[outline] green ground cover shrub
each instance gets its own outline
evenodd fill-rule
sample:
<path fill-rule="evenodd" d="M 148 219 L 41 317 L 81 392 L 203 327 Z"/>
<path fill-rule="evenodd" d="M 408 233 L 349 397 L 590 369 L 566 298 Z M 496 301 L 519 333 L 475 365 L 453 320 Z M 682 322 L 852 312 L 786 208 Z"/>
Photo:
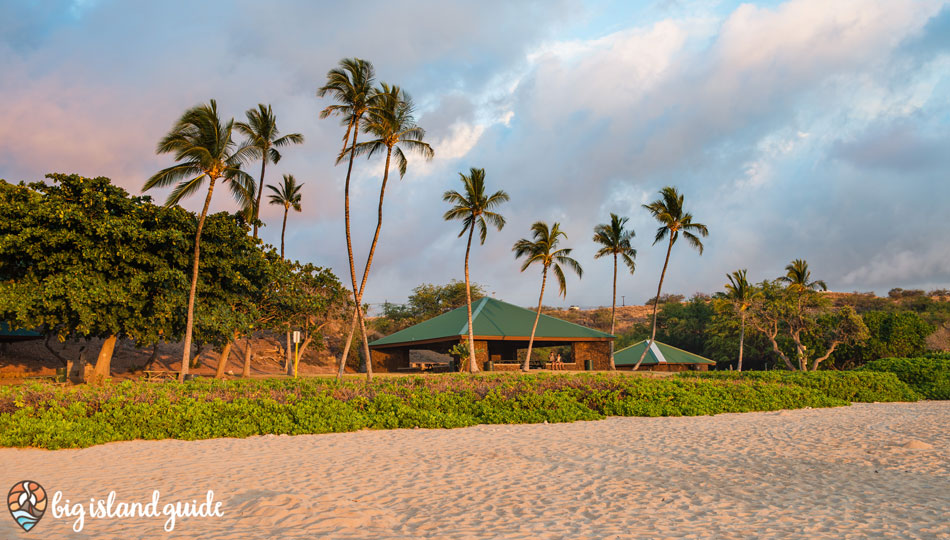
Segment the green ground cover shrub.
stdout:
<path fill-rule="evenodd" d="M 916 401 L 921 398 L 911 387 L 892 373 L 886 373 L 863 371 L 819 371 L 815 372 L 767 371 L 749 371 L 745 372 L 725 371 L 715 372 L 684 372 L 679 377 L 690 379 L 764 381 L 781 384 L 797 386 L 816 390 L 825 395 L 850 402 L 897 402 Z"/>
<path fill-rule="evenodd" d="M 859 370 L 867 372 L 882 372 L 894 375 L 927 399 L 934 400 L 950 400 L 950 353 L 935 353 L 919 358 L 888 358 L 871 361 Z"/>
<path fill-rule="evenodd" d="M 847 401 L 813 388 L 764 380 L 708 380 L 677 378 L 655 379 L 608 374 L 536 375 L 490 374 L 475 376 L 452 374 L 443 376 L 379 378 L 369 383 L 317 378 L 225 381 L 201 379 L 182 384 L 127 381 L 100 387 L 84 386 L 64 388 L 38 383 L 0 388 L 0 446 L 58 448 L 80 448 L 113 441 L 170 438 L 188 440 L 270 434 L 309 434 L 374 429 L 411 428 L 451 428 L 482 424 L 561 422 L 602 419 L 606 416 L 677 416 L 847 405 Z"/>

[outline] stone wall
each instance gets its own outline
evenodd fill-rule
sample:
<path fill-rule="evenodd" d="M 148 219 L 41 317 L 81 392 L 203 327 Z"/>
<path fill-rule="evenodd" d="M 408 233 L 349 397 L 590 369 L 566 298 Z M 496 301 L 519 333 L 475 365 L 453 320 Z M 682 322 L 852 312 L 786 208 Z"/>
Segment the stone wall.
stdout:
<path fill-rule="evenodd" d="M 575 365 L 566 365 L 567 369 L 584 370 L 587 360 L 591 360 L 592 369 L 596 371 L 604 371 L 609 370 L 610 354 L 610 342 L 606 341 L 585 341 L 573 343 L 573 356 Z"/>

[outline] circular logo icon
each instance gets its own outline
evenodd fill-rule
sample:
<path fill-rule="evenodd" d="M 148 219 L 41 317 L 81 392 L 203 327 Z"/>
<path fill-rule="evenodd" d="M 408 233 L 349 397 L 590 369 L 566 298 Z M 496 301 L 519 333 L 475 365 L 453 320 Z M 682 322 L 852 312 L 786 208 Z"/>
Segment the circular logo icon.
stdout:
<path fill-rule="evenodd" d="M 25 480 L 17 483 L 12 487 L 8 495 L 7 506 L 16 523 L 25 531 L 30 531 L 40 520 L 46 511 L 48 500 L 44 488 L 34 481 Z"/>

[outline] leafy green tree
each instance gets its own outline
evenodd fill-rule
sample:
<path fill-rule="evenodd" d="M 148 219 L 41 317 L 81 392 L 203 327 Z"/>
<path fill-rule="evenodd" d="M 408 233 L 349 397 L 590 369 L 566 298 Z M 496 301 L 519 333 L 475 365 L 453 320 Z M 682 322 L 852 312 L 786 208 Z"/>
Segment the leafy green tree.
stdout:
<path fill-rule="evenodd" d="M 407 304 L 402 305 L 385 302 L 382 307 L 382 316 L 377 319 L 374 324 L 378 331 L 388 334 L 448 312 L 459 307 L 466 305 L 469 293 L 473 302 L 486 296 L 484 288 L 476 283 L 470 283 L 468 287 L 463 281 L 454 280 L 444 285 L 423 284 L 413 289 L 413 294 L 409 296 Z"/>
<path fill-rule="evenodd" d="M 708 228 L 703 224 L 694 222 L 692 214 L 685 211 L 684 206 L 684 196 L 673 187 L 667 186 L 660 191 L 661 198 L 647 205 L 643 205 L 660 224 L 655 237 L 654 245 L 662 240 L 668 238 L 668 247 L 662 272 L 660 278 L 656 298 L 661 298 L 662 286 L 673 246 L 681 234 L 687 239 L 688 243 L 702 255 L 703 251 L 703 245 L 700 236 L 704 237 L 708 236 Z M 653 303 L 653 326 L 649 343 L 633 369 L 637 370 L 655 341 L 658 302 Z"/>
<path fill-rule="evenodd" d="M 282 225 L 280 253 L 282 259 L 285 255 L 285 235 L 288 213 L 290 209 L 300 212 L 302 199 L 301 190 L 303 183 L 297 184 L 295 177 L 290 174 L 283 174 L 283 183 L 278 186 L 269 185 L 268 188 L 272 193 L 269 197 L 270 204 L 284 206 L 284 213 Z"/>
<path fill-rule="evenodd" d="M 837 350 L 832 357 L 833 366 L 838 369 L 852 369 L 874 360 L 891 357 L 919 357 L 927 352 L 927 337 L 933 333 L 934 327 L 922 319 L 920 315 L 912 311 L 885 312 L 880 310 L 863 313 L 862 318 L 869 331 L 869 337 L 866 341 L 844 346 Z"/>
<path fill-rule="evenodd" d="M 215 100 L 211 100 L 209 104 L 197 106 L 186 111 L 157 146 L 157 154 L 172 153 L 178 163 L 158 172 L 146 181 L 142 191 L 175 185 L 167 201 L 168 206 L 176 205 L 184 198 L 199 191 L 207 178 L 208 188 L 203 207 L 199 215 L 195 237 L 191 284 L 188 301 L 182 365 L 179 375 L 179 381 L 183 381 L 190 365 L 196 291 L 198 279 L 201 237 L 216 182 L 220 180 L 228 184 L 236 198 L 240 200 L 256 190 L 253 178 L 239 168 L 249 155 L 249 146 L 237 147 L 232 137 L 234 126 L 233 119 L 224 124 L 219 117 Z"/>
<path fill-rule="evenodd" d="M 246 113 L 247 122 L 238 122 L 233 126 L 248 139 L 246 145 L 250 157 L 261 159 L 261 172 L 256 194 L 253 198 L 248 197 L 246 202 L 249 206 L 245 208 L 249 218 L 253 224 L 253 237 L 258 239 L 258 231 L 261 199 L 265 182 L 265 174 L 267 162 L 278 163 L 282 156 L 278 149 L 294 144 L 301 144 L 305 141 L 302 134 L 296 133 L 280 136 L 276 118 L 270 105 L 259 104 L 256 109 L 249 109 Z"/>
<path fill-rule="evenodd" d="M 472 322 L 471 293 L 469 270 L 469 260 L 473 235 L 476 227 L 479 229 L 480 243 L 484 245 L 487 235 L 487 226 L 490 222 L 499 232 L 505 225 L 504 216 L 492 210 L 509 200 L 508 194 L 500 190 L 489 196 L 485 193 L 485 170 L 472 167 L 468 176 L 459 173 L 464 189 L 464 193 L 452 190 L 443 193 L 443 201 L 453 204 L 452 208 L 444 213 L 443 220 L 463 220 L 463 227 L 458 237 L 462 237 L 467 230 L 468 235 L 464 266 L 469 342 L 468 346 L 470 371 L 474 373 L 478 371 L 476 363 Z"/>
<path fill-rule="evenodd" d="M 355 302 L 352 328 L 359 322 L 366 343 L 365 352 L 368 360 L 368 343 L 365 338 L 366 334 L 361 305 L 358 294 L 357 277 L 353 253 L 350 220 L 350 183 L 358 135 L 361 129 L 361 122 L 376 99 L 376 91 L 373 86 L 375 82 L 375 73 L 372 63 L 358 58 L 348 58 L 340 61 L 338 66 L 328 72 L 326 84 L 317 90 L 317 97 L 330 97 L 336 102 L 322 109 L 320 117 L 340 116 L 342 124 L 347 127 L 341 156 L 348 155 L 348 163 L 344 191 L 344 207 L 345 229 L 350 274 Z M 352 334 L 346 341 L 341 358 L 338 378 L 342 377 L 352 339 Z"/>
<path fill-rule="evenodd" d="M 740 331 L 737 370 L 742 372 L 745 334 L 745 324 L 747 315 L 747 311 L 754 299 L 761 295 L 747 280 L 747 269 L 741 269 L 726 275 L 729 282 L 725 286 L 726 293 L 725 295 L 731 304 L 740 321 Z"/>
<path fill-rule="evenodd" d="M 759 287 L 763 295 L 751 303 L 749 319 L 753 326 L 767 338 L 772 345 L 774 353 L 780 357 L 789 370 L 817 370 L 823 361 L 829 358 L 839 346 L 862 342 L 869 337 L 868 329 L 859 315 L 849 306 L 833 310 L 828 299 L 821 296 L 811 288 L 782 287 L 783 279 L 770 282 L 763 282 Z M 779 339 L 782 334 L 789 340 L 787 346 Z M 797 365 L 790 360 L 794 356 L 797 360 Z"/>
<path fill-rule="evenodd" d="M 549 228 L 545 222 L 537 221 L 531 227 L 533 239 L 520 239 L 514 244 L 513 249 L 516 259 L 525 258 L 520 271 L 523 272 L 534 263 L 540 263 L 542 267 L 542 282 L 537 311 L 522 370 L 527 372 L 530 368 L 530 360 L 538 321 L 541 313 L 547 274 L 549 267 L 557 279 L 561 296 L 566 298 L 566 279 L 561 264 L 572 270 L 581 278 L 583 271 L 578 262 L 570 257 L 572 248 L 558 248 L 562 237 L 567 240 L 567 234 L 561 230 L 559 223 L 555 223 Z"/>
<path fill-rule="evenodd" d="M 385 153 L 385 162 L 379 197 L 377 223 L 359 288 L 354 287 L 354 300 L 357 305 L 361 304 L 379 237 L 382 222 L 384 197 L 389 175 L 391 161 L 394 159 L 401 179 L 407 171 L 408 161 L 405 152 L 414 152 L 420 154 L 426 161 L 432 159 L 434 152 L 429 144 L 423 141 L 425 131 L 415 123 L 413 103 L 409 95 L 396 86 L 384 84 L 378 89 L 363 130 L 375 138 L 355 145 L 352 154 L 365 155 L 369 158 L 378 153 Z M 363 349 L 366 358 L 367 376 L 371 379 L 372 369 L 367 336 L 361 310 L 358 310 L 358 322 L 362 331 Z M 344 362 L 341 362 L 338 376 L 342 376 L 345 365 L 347 347 L 344 351 Z M 350 343 L 356 328 L 356 323 L 351 325 L 350 336 L 346 343 Z M 337 161 L 345 159 L 346 153 L 342 153 Z"/>
<path fill-rule="evenodd" d="M 277 259 L 277 254 L 272 250 L 264 253 L 253 239 L 249 237 L 238 216 L 223 212 L 207 216 L 202 239 L 202 259 L 197 290 L 203 301 L 196 306 L 194 338 L 197 343 L 222 347 L 222 361 L 227 359 L 233 342 L 242 336 L 247 337 L 258 328 L 257 322 L 260 318 L 264 295 L 275 279 L 270 272 L 271 260 Z M 224 369 L 219 360 L 219 370 L 223 376 Z M 188 230 L 193 231 L 193 223 Z"/>
<path fill-rule="evenodd" d="M 25 328 L 43 327 L 63 339 L 99 337 L 105 340 L 98 356 L 95 372 L 98 381 L 110 375 L 112 354 L 118 337 L 128 337 L 143 345 L 180 336 L 182 326 L 180 306 L 184 305 L 184 289 L 188 239 L 181 227 L 190 220 L 181 208 L 167 209 L 150 204 L 148 197 L 132 197 L 105 178 L 85 178 L 78 175 L 49 174 L 51 182 L 14 185 L 0 182 L 0 319 Z"/>
<path fill-rule="evenodd" d="M 707 356 L 707 341 L 709 337 L 709 326 L 715 313 L 712 303 L 703 297 L 695 296 L 688 301 L 680 303 L 666 303 L 661 305 L 658 311 L 656 330 L 657 340 L 672 346 L 703 356 Z M 618 337 L 617 347 L 623 347 L 649 338 L 653 325 L 649 322 L 634 325 L 628 332 Z"/>
<path fill-rule="evenodd" d="M 609 333 L 613 334 L 615 330 L 616 301 L 618 258 L 623 260 L 631 275 L 635 273 L 635 263 L 636 251 L 632 246 L 631 241 L 635 234 L 634 229 L 626 229 L 627 217 L 621 217 L 616 214 L 610 213 L 611 220 L 609 224 L 600 224 L 595 227 L 593 241 L 601 246 L 594 258 L 600 258 L 606 256 L 613 256 L 613 280 L 611 316 Z M 615 370 L 613 350 L 611 350 L 609 369 Z"/>

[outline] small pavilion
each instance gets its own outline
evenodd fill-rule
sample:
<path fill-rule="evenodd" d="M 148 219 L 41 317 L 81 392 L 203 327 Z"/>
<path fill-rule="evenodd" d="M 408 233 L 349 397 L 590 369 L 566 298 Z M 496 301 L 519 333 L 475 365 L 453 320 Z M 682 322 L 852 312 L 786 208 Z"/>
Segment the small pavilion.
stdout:
<path fill-rule="evenodd" d="M 512 371 L 520 369 L 518 350 L 527 349 L 536 312 L 491 298 L 484 297 L 472 303 L 472 313 L 476 362 L 481 370 Z M 410 350 L 427 350 L 446 355 L 456 344 L 468 342 L 467 308 L 463 306 L 370 343 L 373 371 L 392 372 L 410 369 Z M 562 367 L 567 370 L 605 370 L 609 368 L 610 349 L 613 335 L 542 314 L 535 333 L 534 348 L 571 346 L 570 362 L 565 362 Z"/>
<path fill-rule="evenodd" d="M 654 341 L 640 366 L 640 370 L 651 371 L 685 371 L 692 370 L 707 371 L 710 365 L 715 365 L 714 361 L 675 347 Z M 635 366 L 650 341 L 644 340 L 614 352 L 614 360 L 617 370 L 631 369 Z"/>

